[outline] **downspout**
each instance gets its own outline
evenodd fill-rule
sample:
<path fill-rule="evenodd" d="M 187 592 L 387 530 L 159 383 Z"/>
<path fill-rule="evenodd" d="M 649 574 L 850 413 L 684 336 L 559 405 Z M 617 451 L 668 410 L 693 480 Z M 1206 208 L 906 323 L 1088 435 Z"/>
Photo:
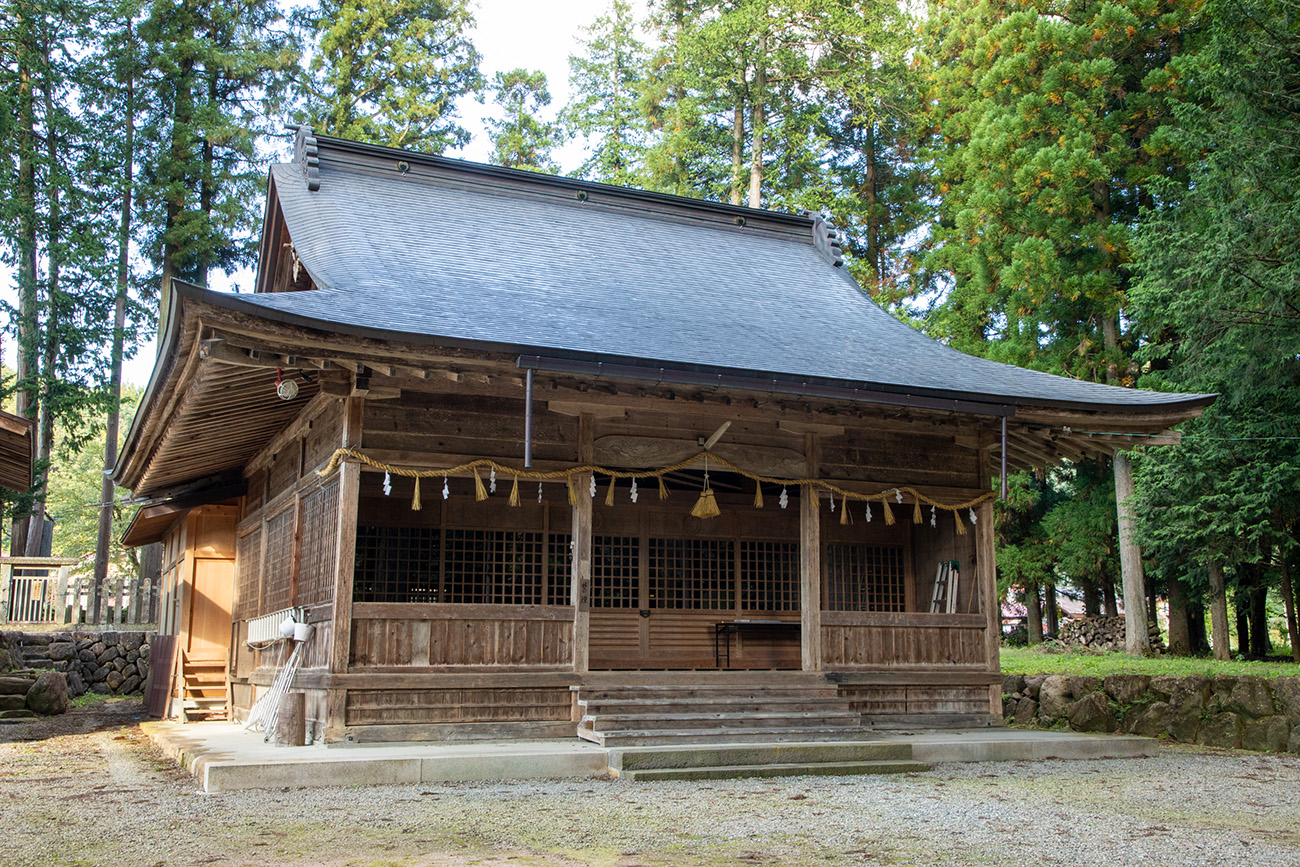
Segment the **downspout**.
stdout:
<path fill-rule="evenodd" d="M 533 416 L 533 394 L 534 368 L 526 368 L 525 397 L 524 459 L 524 468 L 531 468 L 532 462 Z M 1005 419 L 1004 421 L 1004 433 L 1005 431 Z"/>
<path fill-rule="evenodd" d="M 1003 415 L 1001 419 L 1001 455 L 1000 459 L 1001 467 L 1001 500 L 1006 501 L 1008 492 L 1007 489 L 1007 447 L 1008 427 L 1007 416 Z"/>

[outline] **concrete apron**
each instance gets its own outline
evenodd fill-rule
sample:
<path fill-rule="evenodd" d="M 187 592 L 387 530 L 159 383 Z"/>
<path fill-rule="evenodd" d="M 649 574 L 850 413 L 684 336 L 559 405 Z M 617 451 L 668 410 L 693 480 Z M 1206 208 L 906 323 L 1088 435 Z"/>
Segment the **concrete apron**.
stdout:
<path fill-rule="evenodd" d="M 263 742 L 261 734 L 245 731 L 239 724 L 214 722 L 187 723 L 147 722 L 141 727 L 164 752 L 194 774 L 205 792 L 290 787 L 394 785 L 442 782 L 616 776 L 626 750 L 605 748 L 579 739 L 526 741 L 512 740 L 396 744 L 377 746 L 326 746 L 280 747 Z M 924 763 L 1144 757 L 1157 755 L 1158 741 L 1143 737 L 997 729 L 965 729 L 882 734 L 877 744 L 909 744 L 913 758 Z"/>

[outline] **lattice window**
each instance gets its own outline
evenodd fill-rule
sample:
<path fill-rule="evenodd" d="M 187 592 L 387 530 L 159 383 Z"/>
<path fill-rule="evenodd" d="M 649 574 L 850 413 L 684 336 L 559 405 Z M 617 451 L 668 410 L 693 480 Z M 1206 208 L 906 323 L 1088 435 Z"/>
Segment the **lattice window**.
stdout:
<path fill-rule="evenodd" d="M 542 600 L 544 553 L 544 533 L 536 532 L 455 529 L 445 532 L 444 601 L 451 603 L 540 604 Z"/>
<path fill-rule="evenodd" d="M 265 554 L 263 600 L 263 612 L 273 612 L 292 606 L 292 576 L 294 537 L 295 509 L 291 506 L 267 520 Z"/>
<path fill-rule="evenodd" d="M 364 602 L 439 602 L 439 572 L 440 532 L 437 528 L 376 526 L 359 525 L 357 530 L 353 601 Z"/>
<path fill-rule="evenodd" d="M 730 540 L 674 539 L 653 539 L 649 539 L 649 582 L 650 606 L 654 608 L 673 608 L 702 610 L 734 608 L 734 543 Z"/>
<path fill-rule="evenodd" d="M 299 576 L 297 605 L 306 606 L 330 602 L 333 597 L 337 555 L 337 533 L 339 481 L 337 477 L 303 497 L 301 504 L 301 547 L 299 559 Z"/>
<path fill-rule="evenodd" d="M 594 536 L 592 556 L 592 583 L 591 606 L 598 608 L 639 608 L 640 540 L 635 536 Z"/>
<path fill-rule="evenodd" d="M 237 599 L 233 615 L 236 620 L 250 619 L 262 613 L 259 606 L 260 584 L 262 565 L 262 532 L 260 522 L 256 528 L 240 537 L 237 542 Z"/>
<path fill-rule="evenodd" d="M 799 546 L 795 543 L 742 541 L 740 545 L 741 609 L 749 611 L 799 611 L 800 594 L 799 565 Z"/>
<path fill-rule="evenodd" d="M 557 534 L 553 533 L 548 536 L 549 551 L 548 556 L 548 605 L 568 605 L 571 601 L 572 549 L 572 536 L 568 534 Z"/>
<path fill-rule="evenodd" d="M 827 545 L 826 550 L 826 606 L 828 610 L 898 612 L 905 611 L 905 579 L 903 550 L 901 546 Z"/>

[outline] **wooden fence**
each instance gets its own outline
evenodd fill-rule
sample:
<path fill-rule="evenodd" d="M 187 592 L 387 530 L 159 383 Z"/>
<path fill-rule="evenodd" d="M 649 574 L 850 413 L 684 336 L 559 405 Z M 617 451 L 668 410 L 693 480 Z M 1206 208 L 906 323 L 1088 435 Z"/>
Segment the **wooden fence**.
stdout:
<path fill-rule="evenodd" d="M 75 625 L 93 622 L 93 576 L 73 573 L 73 568 L 81 562 L 75 559 L 48 557 L 0 557 L 0 623 L 31 625 Z M 102 596 L 103 614 L 100 627 L 156 624 L 159 604 L 157 579 L 133 575 L 109 575 Z"/>

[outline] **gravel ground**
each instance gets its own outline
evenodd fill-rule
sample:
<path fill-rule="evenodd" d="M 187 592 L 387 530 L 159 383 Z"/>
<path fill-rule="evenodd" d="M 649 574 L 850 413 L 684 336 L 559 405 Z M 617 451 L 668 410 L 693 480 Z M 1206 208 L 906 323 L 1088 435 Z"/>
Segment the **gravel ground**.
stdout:
<path fill-rule="evenodd" d="M 202 794 L 191 777 L 157 752 L 135 725 L 142 716 L 138 702 L 118 701 L 79 708 L 59 719 L 0 728 L 0 865 L 145 865 L 314 865 L 380 867 L 423 865 L 658 867 L 662 865 L 997 865 L 1015 863 L 1094 865 L 1296 867 L 1300 862 L 1300 757 L 1170 747 L 1155 759 L 939 765 L 932 773 L 870 778 L 804 778 L 703 783 L 634 783 L 600 780 L 295 790 Z"/>

